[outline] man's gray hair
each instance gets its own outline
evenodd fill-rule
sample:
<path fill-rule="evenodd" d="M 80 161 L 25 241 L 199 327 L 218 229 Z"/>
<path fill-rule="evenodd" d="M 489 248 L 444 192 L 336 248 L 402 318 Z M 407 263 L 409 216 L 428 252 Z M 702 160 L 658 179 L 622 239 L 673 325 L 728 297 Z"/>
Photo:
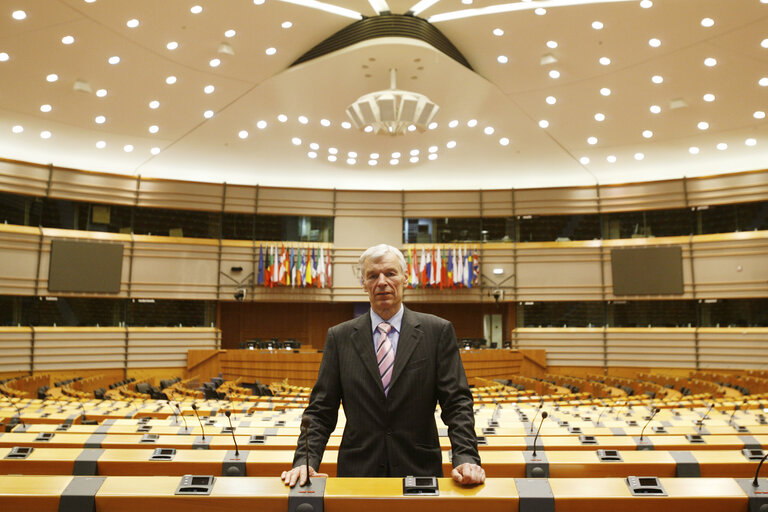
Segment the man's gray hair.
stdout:
<path fill-rule="evenodd" d="M 359 260 L 359 270 L 361 275 L 361 279 L 364 279 L 363 270 L 364 265 L 367 260 L 371 260 L 376 261 L 389 254 L 394 255 L 399 263 L 400 263 L 403 274 L 407 274 L 407 265 L 404 256 L 400 250 L 393 246 L 385 244 L 379 244 L 369 248 L 362 253 Z"/>

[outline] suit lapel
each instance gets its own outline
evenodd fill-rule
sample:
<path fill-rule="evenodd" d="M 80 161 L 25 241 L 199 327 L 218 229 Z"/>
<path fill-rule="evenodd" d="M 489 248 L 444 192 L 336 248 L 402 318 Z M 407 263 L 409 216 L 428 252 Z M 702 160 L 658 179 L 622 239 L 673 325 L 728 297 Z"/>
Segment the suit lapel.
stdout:
<path fill-rule="evenodd" d="M 404 310 L 400 334 L 394 364 L 393 373 L 390 385 L 391 390 L 403 370 L 411 355 L 423 336 L 423 332 L 417 317 L 407 307 Z"/>
<path fill-rule="evenodd" d="M 379 389 L 383 392 L 383 387 L 381 381 L 381 377 L 378 369 L 375 352 L 373 346 L 373 333 L 372 333 L 370 312 L 360 316 L 354 327 L 352 338 L 354 346 L 364 366 L 377 384 Z"/>

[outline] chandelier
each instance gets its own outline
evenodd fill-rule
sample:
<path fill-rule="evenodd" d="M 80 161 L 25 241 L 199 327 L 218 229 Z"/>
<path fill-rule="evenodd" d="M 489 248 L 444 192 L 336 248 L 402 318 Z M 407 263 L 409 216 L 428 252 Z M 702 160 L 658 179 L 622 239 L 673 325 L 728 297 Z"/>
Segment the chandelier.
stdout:
<path fill-rule="evenodd" d="M 408 91 L 398 90 L 396 86 L 396 69 L 390 69 L 390 89 L 378 91 L 366 94 L 359 98 L 346 109 L 346 113 L 356 128 L 371 133 L 394 136 L 416 131 L 423 132 L 433 120 L 440 107 L 425 96 L 419 93 Z"/>

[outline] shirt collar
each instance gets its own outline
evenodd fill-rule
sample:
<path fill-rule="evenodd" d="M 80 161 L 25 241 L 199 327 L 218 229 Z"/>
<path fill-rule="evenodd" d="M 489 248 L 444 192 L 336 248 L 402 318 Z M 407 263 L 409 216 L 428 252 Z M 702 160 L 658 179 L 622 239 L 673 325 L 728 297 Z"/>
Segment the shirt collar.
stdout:
<path fill-rule="evenodd" d="M 372 330 L 374 333 L 381 322 L 388 322 L 399 334 L 401 331 L 401 327 L 404 310 L 404 306 L 401 304 L 399 311 L 395 314 L 388 320 L 384 320 L 376 313 L 371 309 L 370 311 Z"/>

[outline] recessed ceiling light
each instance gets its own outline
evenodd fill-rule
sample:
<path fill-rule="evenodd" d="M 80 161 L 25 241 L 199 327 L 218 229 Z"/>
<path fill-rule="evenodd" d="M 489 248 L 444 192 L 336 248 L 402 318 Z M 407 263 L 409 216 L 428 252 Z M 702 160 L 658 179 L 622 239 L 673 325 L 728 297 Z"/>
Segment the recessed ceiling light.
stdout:
<path fill-rule="evenodd" d="M 419 157 L 415 156 L 414 156 L 409 159 L 411 163 L 417 163 L 419 161 Z"/>
<path fill-rule="evenodd" d="M 548 42 L 547 40 L 546 46 L 551 49 L 554 49 L 558 47 L 558 43 L 557 42 L 553 40 L 549 40 Z"/>
<path fill-rule="evenodd" d="M 284 114 L 279 114 L 277 117 L 278 121 L 282 123 L 285 123 L 288 119 L 288 117 Z"/>
<path fill-rule="evenodd" d="M 491 32 L 496 36 L 500 36 L 504 35 L 504 31 L 500 28 L 496 28 Z"/>
<path fill-rule="evenodd" d="M 13 19 L 18 20 L 24 20 L 27 16 L 25 11 L 21 10 L 17 10 L 12 13 L 12 15 Z"/>
<path fill-rule="evenodd" d="M 399 152 L 393 152 L 391 155 L 391 157 L 397 159 L 401 157 L 401 153 Z"/>
<path fill-rule="evenodd" d="M 652 82 L 656 84 L 660 84 L 663 83 L 664 80 L 662 76 L 660 75 L 654 75 L 652 78 Z"/>
<path fill-rule="evenodd" d="M 587 143 L 591 145 L 594 145 L 598 143 L 598 139 L 596 137 L 592 136 L 591 136 L 587 138 Z"/>
<path fill-rule="evenodd" d="M 712 102 L 716 99 L 714 94 L 708 93 L 703 95 L 703 100 L 706 102 Z"/>
<path fill-rule="evenodd" d="M 160 106 L 160 102 L 156 100 L 153 100 L 149 102 L 148 106 L 152 109 L 156 109 Z"/>
<path fill-rule="evenodd" d="M 650 130 L 645 130 L 642 132 L 642 136 L 647 139 L 653 137 L 653 132 Z"/>
<path fill-rule="evenodd" d="M 643 8 L 649 8 L 653 6 L 653 2 L 650 0 L 643 0 L 640 2 L 640 6 Z"/>
<path fill-rule="evenodd" d="M 756 139 L 752 138 L 747 138 L 745 141 L 745 145 L 750 146 L 755 146 L 757 142 Z"/>
<path fill-rule="evenodd" d="M 160 153 L 161 149 L 158 147 L 152 147 L 150 150 L 150 152 L 152 155 L 156 155 Z"/>
<path fill-rule="evenodd" d="M 301 145 L 302 142 L 300 138 L 296 137 L 293 137 L 291 140 L 292 144 L 297 145 Z"/>
<path fill-rule="evenodd" d="M 637 153 L 635 153 L 634 156 L 635 160 L 641 161 L 642 160 L 646 157 L 645 156 L 643 153 L 639 152 Z"/>
<path fill-rule="evenodd" d="M 104 124 L 106 121 L 106 117 L 102 115 L 101 115 L 94 117 L 94 122 L 98 124 Z"/>
<path fill-rule="evenodd" d="M 242 130 L 238 132 L 238 137 L 241 139 L 245 139 L 249 136 L 249 132 L 245 130 Z"/>
<path fill-rule="evenodd" d="M 169 50 L 174 50 L 178 48 L 179 47 L 179 43 L 175 41 L 171 41 L 166 44 L 166 48 Z"/>
<path fill-rule="evenodd" d="M 473 2 L 473 0 L 461 0 L 461 3 L 467 5 L 471 5 Z"/>
<path fill-rule="evenodd" d="M 9 54 L 5 52 L 0 52 L 0 62 L 4 62 L 9 60 Z"/>
<path fill-rule="evenodd" d="M 257 128 L 262 130 L 266 128 L 267 126 L 267 122 L 264 120 L 259 120 L 256 124 Z"/>
<path fill-rule="evenodd" d="M 760 44 L 762 48 L 768 48 L 768 39 L 763 39 Z"/>
<path fill-rule="evenodd" d="M 394 158 L 389 161 L 390 165 L 398 165 L 399 161 L 399 160 Z"/>
<path fill-rule="evenodd" d="M 546 14 L 547 12 L 548 11 L 544 8 L 540 8 L 542 7 L 535 9 L 534 12 L 537 15 L 542 16 Z"/>
<path fill-rule="evenodd" d="M 62 37 L 61 42 L 66 45 L 70 45 L 74 43 L 75 39 L 73 36 L 69 35 Z"/>
<path fill-rule="evenodd" d="M 602 57 L 599 59 L 599 63 L 604 66 L 607 66 L 611 64 L 611 59 L 607 57 Z"/>
<path fill-rule="evenodd" d="M 690 154 L 695 155 L 699 154 L 700 150 L 699 148 L 695 146 L 691 146 L 688 150 Z"/>
<path fill-rule="evenodd" d="M 209 119 L 213 117 L 214 115 L 215 114 L 213 110 L 207 110 L 203 113 L 204 117 L 204 118 Z"/>
<path fill-rule="evenodd" d="M 508 63 L 509 60 L 507 56 L 503 55 L 499 55 L 497 58 L 497 61 L 502 64 L 504 64 Z"/>
<path fill-rule="evenodd" d="M 172 76 L 168 76 L 165 80 L 166 84 L 171 85 L 175 84 L 177 82 L 177 78 L 175 76 L 171 75 Z"/>
<path fill-rule="evenodd" d="M 649 109 L 651 113 L 657 114 L 661 112 L 661 107 L 658 105 L 651 105 Z"/>
<path fill-rule="evenodd" d="M 261 5 L 265 3 L 265 0 L 253 0 L 254 5 Z"/>
<path fill-rule="evenodd" d="M 602 113 L 597 113 L 593 116 L 596 121 L 601 122 L 605 120 L 606 116 Z"/>
<path fill-rule="evenodd" d="M 148 129 L 149 133 L 156 134 L 154 133 L 158 133 L 159 129 L 160 128 L 156 125 L 150 125 Z"/>
<path fill-rule="evenodd" d="M 476 119 L 472 119 L 467 122 L 467 126 L 471 128 L 476 126 L 478 123 Z"/>
<path fill-rule="evenodd" d="M 275 55 L 277 51 L 276 48 L 272 47 L 271 47 L 265 50 L 266 55 Z"/>
<path fill-rule="evenodd" d="M 53 73 L 48 75 L 47 74 L 46 80 L 49 82 L 56 82 L 58 79 L 59 78 L 57 74 Z"/>
<path fill-rule="evenodd" d="M 412 124 L 410 124 L 407 128 L 408 131 L 410 132 L 414 132 L 416 130 L 416 126 Z"/>
<path fill-rule="evenodd" d="M 196 5 L 191 8 L 190 7 L 190 12 L 194 14 L 198 14 L 202 12 L 203 9 L 201 5 Z"/>
<path fill-rule="evenodd" d="M 228 29 L 230 30 L 226 30 L 224 34 L 226 38 L 230 38 L 234 37 L 237 33 L 236 30 L 232 29 Z"/>
<path fill-rule="evenodd" d="M 717 62 L 718 61 L 714 58 L 711 57 L 707 58 L 704 61 L 705 66 L 709 67 L 713 67 L 716 66 Z"/>
<path fill-rule="evenodd" d="M 209 66 L 214 68 L 220 66 L 221 62 L 222 61 L 218 58 L 214 58 L 209 61 Z"/>
<path fill-rule="evenodd" d="M 348 158 L 346 161 L 348 165 L 352 165 L 356 164 L 356 159 L 352 158 Z"/>
<path fill-rule="evenodd" d="M 448 125 L 450 128 L 454 128 L 458 126 L 459 122 L 458 120 L 451 120 L 448 124 Z"/>
<path fill-rule="evenodd" d="M 507 137 L 503 137 L 499 139 L 499 143 L 500 145 L 505 146 L 509 145 L 510 141 Z"/>
<path fill-rule="evenodd" d="M 723 142 L 716 144 L 716 148 L 721 151 L 725 150 L 729 147 L 728 146 L 726 143 L 721 143 Z"/>
<path fill-rule="evenodd" d="M 615 155 L 608 155 L 606 158 L 606 160 L 610 163 L 614 163 L 618 160 L 617 159 Z"/>
<path fill-rule="evenodd" d="M 130 28 L 134 28 L 138 27 L 140 23 L 139 20 L 134 18 L 134 19 L 129 20 L 126 22 L 126 26 Z"/>
<path fill-rule="evenodd" d="M 428 155 L 428 159 L 431 160 L 436 160 L 438 158 L 438 154 L 436 153 L 432 153 Z"/>
<path fill-rule="evenodd" d="M 351 123 L 347 121 L 343 121 L 341 124 L 341 127 L 344 129 L 350 129 L 352 125 L 351 124 Z"/>
<path fill-rule="evenodd" d="M 484 128 L 484 133 L 487 135 L 492 135 L 495 131 L 494 127 L 488 126 Z"/>
<path fill-rule="evenodd" d="M 457 143 L 454 141 L 450 141 L 446 143 L 446 146 L 448 149 L 452 149 L 456 147 Z"/>
<path fill-rule="evenodd" d="M 763 119 L 766 117 L 766 113 L 763 111 L 756 111 L 753 113 L 753 117 L 756 119 Z"/>
<path fill-rule="evenodd" d="M 374 159 L 370 159 L 368 162 L 368 165 L 373 166 L 377 165 L 378 163 L 378 161 Z"/>
<path fill-rule="evenodd" d="M 131 152 L 134 150 L 134 146 L 130 144 L 128 144 L 123 147 L 124 152 L 130 153 Z"/>
<path fill-rule="evenodd" d="M 320 124 L 325 127 L 329 127 L 331 124 L 330 120 L 323 118 L 322 120 L 321 118 Z"/>
<path fill-rule="evenodd" d="M 292 27 L 293 25 L 293 23 L 289 21 L 286 21 L 282 23 L 281 26 L 283 29 L 288 29 Z"/>
<path fill-rule="evenodd" d="M 96 94 L 97 97 L 103 97 L 107 96 L 108 92 L 107 90 L 102 88 L 103 89 L 98 89 L 95 94 Z"/>
<path fill-rule="evenodd" d="M 309 144 L 310 149 L 315 151 L 319 149 L 319 144 L 314 142 L 313 142 Z"/>
<path fill-rule="evenodd" d="M 600 90 L 600 94 L 604 96 L 610 96 L 611 94 L 611 90 L 608 88 L 601 88 Z"/>
<path fill-rule="evenodd" d="M 16 125 L 12 127 L 12 132 L 16 134 L 22 133 L 24 129 L 23 130 L 23 126 L 19 125 Z"/>
<path fill-rule="evenodd" d="M 106 142 L 102 140 L 98 140 L 95 145 L 97 149 L 102 149 L 106 147 Z"/>
<path fill-rule="evenodd" d="M 709 123 L 704 121 L 702 121 L 697 124 L 698 129 L 703 130 L 707 130 L 709 127 Z"/>
<path fill-rule="evenodd" d="M 112 56 L 108 59 L 108 63 L 112 65 L 115 65 L 119 63 L 120 61 L 120 57 L 118 56 Z"/>
<path fill-rule="evenodd" d="M 435 145 L 428 147 L 428 152 L 430 153 L 434 153 L 438 151 L 438 147 Z"/>
<path fill-rule="evenodd" d="M 416 156 L 420 154 L 420 151 L 418 149 L 414 149 L 410 151 L 410 155 L 412 156 Z"/>
<path fill-rule="evenodd" d="M 353 151 L 351 151 L 346 155 L 350 158 L 357 158 L 358 155 L 357 152 Z"/>
<path fill-rule="evenodd" d="M 207 94 L 212 94 L 215 90 L 215 86 L 213 85 L 206 85 L 204 88 L 204 93 Z"/>
<path fill-rule="evenodd" d="M 46 113 L 51 111 L 52 110 L 52 106 L 49 104 L 44 104 L 40 106 L 40 111 Z"/>
<path fill-rule="evenodd" d="M 50 131 L 45 130 L 40 133 L 40 137 L 44 139 L 48 139 L 51 138 L 52 134 Z"/>
<path fill-rule="evenodd" d="M 560 72 L 557 70 L 550 70 L 548 74 L 550 78 L 554 79 L 558 79 L 560 76 Z"/>
<path fill-rule="evenodd" d="M 657 38 L 653 38 L 648 41 L 649 46 L 656 48 L 660 46 L 661 45 L 661 41 Z"/>
<path fill-rule="evenodd" d="M 334 162 L 338 159 L 337 158 L 335 155 L 331 154 L 332 155 L 328 155 L 327 160 L 330 162 Z"/>
<path fill-rule="evenodd" d="M 758 83 L 760 86 L 764 87 L 768 86 L 768 77 L 764 77 L 760 79 Z"/>
<path fill-rule="evenodd" d="M 604 28 L 604 26 L 602 22 L 598 21 L 594 21 L 592 24 L 592 28 L 596 30 L 600 30 Z"/>
<path fill-rule="evenodd" d="M 556 104 L 557 100 L 556 97 L 552 96 L 548 96 L 545 101 L 547 102 L 545 103 L 552 105 Z"/>
<path fill-rule="evenodd" d="M 714 24 L 714 20 L 711 18 L 706 17 L 701 20 L 701 25 L 704 27 L 712 27 Z"/>
<path fill-rule="evenodd" d="M 549 122 L 546 120 L 540 120 L 538 123 L 539 127 L 545 129 L 549 126 Z"/>
<path fill-rule="evenodd" d="M 438 123 L 433 121 L 428 125 L 428 129 L 431 130 L 433 130 L 437 128 L 438 127 Z"/>
<path fill-rule="evenodd" d="M 329 153 L 334 155 L 338 153 L 338 149 L 334 147 L 329 147 L 328 151 Z"/>
<path fill-rule="evenodd" d="M 579 160 L 582 165 L 586 165 L 590 163 L 590 158 L 585 156 L 584 156 L 579 159 Z"/>
<path fill-rule="evenodd" d="M 307 154 L 308 157 L 312 159 L 313 159 L 317 158 L 318 154 L 314 151 L 309 151 Z"/>
<path fill-rule="evenodd" d="M 379 153 L 371 153 L 370 156 L 370 158 L 375 160 L 379 158 L 381 158 L 380 157 Z"/>
<path fill-rule="evenodd" d="M 302 115 L 298 117 L 298 119 L 299 123 L 303 124 L 307 124 L 309 121 L 307 117 Z"/>

